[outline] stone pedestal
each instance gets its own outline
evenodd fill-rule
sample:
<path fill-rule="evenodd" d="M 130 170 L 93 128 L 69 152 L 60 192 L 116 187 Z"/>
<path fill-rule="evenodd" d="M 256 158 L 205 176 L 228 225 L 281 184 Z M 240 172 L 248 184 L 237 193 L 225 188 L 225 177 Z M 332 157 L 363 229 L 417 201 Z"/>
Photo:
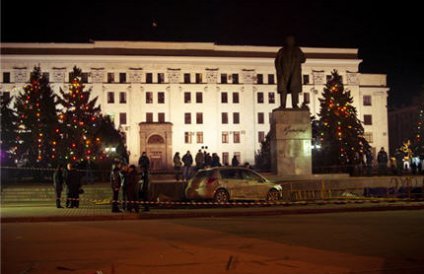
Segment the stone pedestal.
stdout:
<path fill-rule="evenodd" d="M 275 109 L 272 114 L 271 133 L 271 165 L 273 172 L 280 176 L 308 176 L 312 174 L 312 164 L 311 145 L 312 133 L 310 115 L 308 110 Z"/>

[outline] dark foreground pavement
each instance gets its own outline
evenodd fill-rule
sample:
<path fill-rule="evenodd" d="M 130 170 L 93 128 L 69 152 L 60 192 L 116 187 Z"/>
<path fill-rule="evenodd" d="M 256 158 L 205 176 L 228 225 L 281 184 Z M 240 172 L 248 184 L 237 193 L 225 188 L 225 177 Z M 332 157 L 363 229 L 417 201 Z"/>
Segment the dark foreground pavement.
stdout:
<path fill-rule="evenodd" d="M 424 211 L 357 212 L 330 214 L 262 216 L 233 218 L 211 218 L 91 222 L 3 223 L 1 227 L 2 253 L 1 257 L 2 273 L 85 273 L 200 273 L 204 274 L 227 273 L 380 273 L 388 274 L 399 273 L 424 273 Z"/>

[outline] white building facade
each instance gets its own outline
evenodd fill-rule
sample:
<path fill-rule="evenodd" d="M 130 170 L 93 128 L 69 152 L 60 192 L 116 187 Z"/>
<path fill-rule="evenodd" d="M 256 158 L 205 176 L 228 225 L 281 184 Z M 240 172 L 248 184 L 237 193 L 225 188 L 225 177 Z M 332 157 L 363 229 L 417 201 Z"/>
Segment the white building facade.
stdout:
<path fill-rule="evenodd" d="M 40 65 L 43 72 L 48 74 L 52 88 L 58 93 L 60 88 L 67 90 L 69 81 L 69 74 L 74 66 L 81 67 L 86 88 L 91 88 L 93 97 L 97 96 L 103 114 L 108 114 L 113 118 L 115 125 L 125 131 L 128 150 L 130 151 L 130 162 L 136 163 L 142 151 L 147 151 L 156 170 L 171 168 L 173 153 L 178 152 L 184 154 L 188 149 L 194 154 L 200 149 L 207 147 L 207 152 L 217 152 L 223 163 L 231 163 L 232 156 L 237 156 L 241 163 L 247 162 L 254 163 L 255 155 L 260 148 L 260 144 L 270 129 L 270 113 L 279 106 L 274 63 L 278 47 L 216 45 L 211 43 L 119 42 L 95 42 L 82 44 L 2 43 L 0 91 L 16 96 L 28 80 L 34 65 Z M 386 76 L 381 74 L 362 74 L 358 72 L 360 61 L 357 55 L 357 49 L 315 48 L 302 48 L 308 60 L 302 65 L 303 81 L 303 90 L 300 101 L 308 105 L 313 116 L 320 110 L 319 101 L 326 80 L 335 68 L 342 76 L 345 87 L 351 91 L 360 120 L 364 122 L 366 137 L 374 148 L 388 147 L 387 94 Z"/>

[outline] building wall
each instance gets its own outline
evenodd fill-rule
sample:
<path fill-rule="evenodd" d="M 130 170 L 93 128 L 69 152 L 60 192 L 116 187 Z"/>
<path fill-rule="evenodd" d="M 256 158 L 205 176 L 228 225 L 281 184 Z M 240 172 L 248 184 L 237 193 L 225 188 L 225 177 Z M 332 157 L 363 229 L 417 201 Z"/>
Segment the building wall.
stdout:
<path fill-rule="evenodd" d="M 158 122 L 158 113 L 164 113 L 166 122 L 172 123 L 172 154 L 189 150 L 193 153 L 202 147 L 207 146 L 209 152 L 217 152 L 221 159 L 224 152 L 228 153 L 230 161 L 235 153 L 239 153 L 241 162 L 254 162 L 255 153 L 260 149 L 259 131 L 266 135 L 270 128 L 268 115 L 279 106 L 279 96 L 276 92 L 276 82 L 273 56 L 279 49 L 273 47 L 213 46 L 207 43 L 185 45 L 179 44 L 126 42 L 120 46 L 126 50 L 141 49 L 160 49 L 164 51 L 160 56 L 147 54 L 130 56 L 117 54 L 101 55 L 80 54 L 64 55 L 61 51 L 75 48 L 84 49 L 87 45 L 60 44 L 56 46 L 49 44 L 2 44 L 3 48 L 29 50 L 23 54 L 2 53 L 1 77 L 10 72 L 11 83 L 7 83 L 1 78 L 0 90 L 10 92 L 14 96 L 20 91 L 34 66 L 39 64 L 44 72 L 49 72 L 52 88 L 58 93 L 60 88 L 67 89 L 68 74 L 75 65 L 90 74 L 86 88 L 91 88 L 93 97 L 97 96 L 103 113 L 111 115 L 114 119 L 116 126 L 120 126 L 127 134 L 127 145 L 131 153 L 130 162 L 136 162 L 144 148 L 140 146 L 139 123 L 146 122 L 146 113 L 153 113 L 153 122 Z M 358 73 L 358 67 L 361 61 L 356 57 L 357 49 L 339 49 L 303 48 L 308 58 L 302 69 L 305 80 L 300 102 L 309 97 L 311 115 L 316 115 L 319 111 L 319 100 L 327 77 L 335 68 L 342 75 L 346 88 L 350 90 L 361 121 L 364 115 L 372 115 L 372 125 L 365 125 L 365 131 L 372 136 L 371 144 L 375 147 L 388 147 L 387 109 L 386 104 L 388 90 L 385 75 L 371 75 Z M 179 56 L 178 50 L 216 50 L 220 51 L 214 56 L 207 51 L 203 57 L 201 52 L 194 56 Z M 54 54 L 31 54 L 31 49 L 57 49 Z M 119 113 L 126 113 L 127 121 L 125 125 L 119 125 Z M 362 98 L 366 95 L 371 96 L 371 106 L 364 106 Z M 119 92 L 124 92 L 127 98 L 126 103 L 119 103 Z M 147 103 L 145 95 L 149 92 L 153 92 L 153 103 Z M 196 123 L 196 113 L 203 113 L 203 124 Z M 108 92 L 114 92 L 115 103 L 108 103 Z M 184 103 L 185 92 L 191 92 L 191 103 Z M 229 143 L 222 143 L 222 132 L 228 132 Z M 115 83 L 108 83 L 108 73 L 115 73 Z M 126 83 L 119 83 L 119 73 L 126 73 Z M 190 73 L 192 83 L 184 83 L 184 73 Z M 202 93 L 203 103 L 196 103 L 196 92 Z M 228 95 L 228 103 L 221 103 L 221 97 L 225 91 Z M 191 113 L 191 124 L 185 124 L 185 113 Z M 222 113 L 228 113 L 228 124 L 222 124 Z M 159 91 L 166 95 L 164 103 L 158 102 Z M 146 83 L 147 73 L 152 73 L 154 83 Z M 239 93 L 239 103 L 233 103 L 232 93 Z M 237 125 L 233 120 L 233 113 L 239 113 L 240 121 Z M 203 76 L 201 83 L 195 83 L 196 72 Z M 223 72 L 227 74 L 228 83 L 220 83 Z M 158 73 L 164 73 L 164 83 L 158 83 Z M 198 132 L 203 132 L 203 142 L 197 143 Z M 186 133 L 192 137 L 192 143 L 185 143 Z M 239 79 L 238 83 L 233 83 L 232 74 L 237 74 Z M 176 55 L 166 54 L 172 45 Z M 240 143 L 234 143 L 234 137 L 240 134 Z M 258 123 L 259 113 L 263 114 L 263 123 Z M 274 75 L 274 83 L 268 81 L 268 75 Z M 263 103 L 257 101 L 259 94 L 263 94 Z M 249 54 L 248 58 L 237 56 L 240 54 Z M 263 84 L 257 81 L 263 74 Z M 269 101 L 273 93 L 274 103 Z M 290 97 L 287 105 L 291 106 Z M 117 45 L 113 42 L 109 47 Z"/>

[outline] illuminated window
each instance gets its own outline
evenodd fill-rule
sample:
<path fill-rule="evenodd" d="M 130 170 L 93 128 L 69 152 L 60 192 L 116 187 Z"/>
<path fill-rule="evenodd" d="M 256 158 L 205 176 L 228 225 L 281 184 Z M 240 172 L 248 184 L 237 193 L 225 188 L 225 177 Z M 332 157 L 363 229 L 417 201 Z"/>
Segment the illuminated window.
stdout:
<path fill-rule="evenodd" d="M 222 143 L 229 143 L 229 136 L 228 132 L 222 132 Z"/>
<path fill-rule="evenodd" d="M 240 132 L 236 131 L 234 132 L 233 133 L 233 143 L 240 143 Z"/>
<path fill-rule="evenodd" d="M 227 152 L 223 152 L 222 155 L 222 163 L 225 165 L 223 166 L 228 166 L 229 164 L 229 153 Z"/>
<path fill-rule="evenodd" d="M 192 137 L 191 132 L 185 132 L 184 135 L 184 139 L 186 144 L 191 144 L 192 142 Z"/>
<path fill-rule="evenodd" d="M 373 143 L 373 133 L 371 132 L 366 132 L 364 133 L 364 137 L 368 142 L 369 143 Z"/>
<path fill-rule="evenodd" d="M 197 132 L 196 135 L 196 142 L 199 144 L 203 144 L 204 140 L 203 142 L 203 132 Z"/>

